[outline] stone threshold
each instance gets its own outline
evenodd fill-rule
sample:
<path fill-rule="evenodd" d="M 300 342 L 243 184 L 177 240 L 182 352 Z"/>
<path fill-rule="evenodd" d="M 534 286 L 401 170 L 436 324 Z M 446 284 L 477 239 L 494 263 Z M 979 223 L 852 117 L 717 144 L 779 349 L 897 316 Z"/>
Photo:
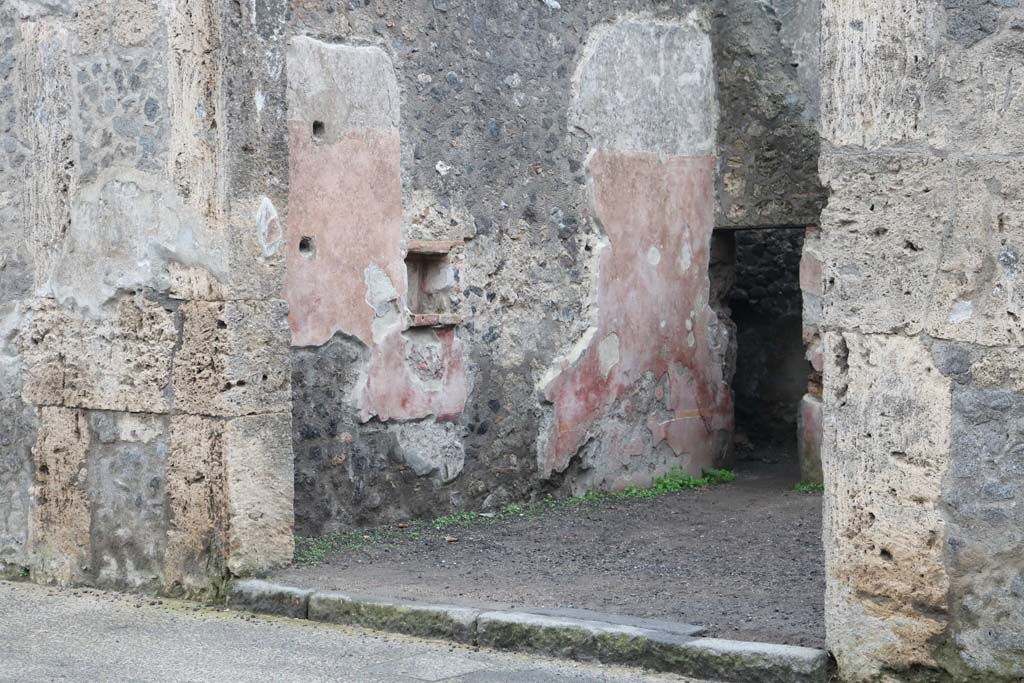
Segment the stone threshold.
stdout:
<path fill-rule="evenodd" d="M 831 669 L 830 659 L 826 651 L 804 647 L 703 637 L 704 629 L 694 625 L 568 609 L 522 609 L 503 611 L 397 601 L 355 596 L 339 592 L 302 589 L 252 579 L 231 582 L 226 593 L 228 606 L 244 611 L 367 628 L 426 638 L 448 640 L 463 644 L 609 664 L 627 665 L 703 679 L 736 683 L 827 683 Z"/>

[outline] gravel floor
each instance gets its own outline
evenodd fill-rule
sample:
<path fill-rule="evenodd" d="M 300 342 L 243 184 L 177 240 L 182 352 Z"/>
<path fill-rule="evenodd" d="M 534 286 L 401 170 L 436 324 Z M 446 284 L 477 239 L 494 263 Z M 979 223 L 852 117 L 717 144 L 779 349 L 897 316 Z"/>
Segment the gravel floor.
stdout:
<path fill-rule="evenodd" d="M 655 617 L 702 625 L 715 637 L 824 647 L 823 603 L 824 589 L 820 494 L 799 494 L 792 489 L 799 476 L 792 465 L 749 461 L 738 468 L 736 481 L 707 489 L 670 494 L 653 500 L 617 501 L 422 533 L 400 532 L 396 538 L 332 552 L 318 566 L 296 566 L 277 573 L 271 580 L 295 586 L 346 591 L 360 595 L 505 608 L 579 608 L 644 617 Z"/>

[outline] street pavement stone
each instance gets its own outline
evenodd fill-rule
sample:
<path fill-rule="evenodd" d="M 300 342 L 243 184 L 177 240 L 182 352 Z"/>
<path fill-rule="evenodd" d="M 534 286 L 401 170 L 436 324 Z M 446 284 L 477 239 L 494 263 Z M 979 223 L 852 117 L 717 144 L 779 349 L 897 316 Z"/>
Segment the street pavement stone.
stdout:
<path fill-rule="evenodd" d="M 653 674 L 633 669 L 592 665 L 482 649 L 322 623 L 216 609 L 187 602 L 82 589 L 58 589 L 23 583 L 0 582 L 0 683 L 72 682 L 77 683 L 256 683 L 417 683 L 440 681 L 448 683 L 698 683 L 679 676 Z"/>

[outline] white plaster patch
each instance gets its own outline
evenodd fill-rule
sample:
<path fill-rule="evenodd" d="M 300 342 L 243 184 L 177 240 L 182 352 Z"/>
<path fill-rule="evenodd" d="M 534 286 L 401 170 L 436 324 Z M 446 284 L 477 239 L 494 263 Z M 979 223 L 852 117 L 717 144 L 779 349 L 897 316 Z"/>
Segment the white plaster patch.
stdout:
<path fill-rule="evenodd" d="M 565 355 L 555 360 L 551 367 L 547 369 L 537 385 L 537 392 L 543 396 L 547 386 L 567 368 L 576 364 L 590 346 L 598 328 L 594 326 L 590 326 L 582 335 Z"/>
<path fill-rule="evenodd" d="M 284 233 L 276 209 L 270 199 L 264 195 L 261 200 L 256 216 L 257 236 L 263 255 L 269 257 L 277 253 L 283 241 Z"/>
<path fill-rule="evenodd" d="M 159 292 L 170 288 L 169 262 L 204 268 L 219 280 L 227 270 L 227 246 L 220 235 L 213 232 L 196 210 L 184 204 L 174 188 L 165 180 L 157 176 L 122 167 L 110 167 L 96 181 L 81 188 L 74 201 L 71 214 L 71 225 L 49 277 L 49 292 L 62 303 L 95 316 L 118 290 L 151 287 Z"/>
<path fill-rule="evenodd" d="M 261 91 L 257 89 L 254 95 L 254 100 L 255 106 L 257 113 L 261 113 L 265 105 L 265 97 Z"/>
<path fill-rule="evenodd" d="M 973 315 L 973 302 L 969 301 L 958 301 L 953 307 L 949 317 L 949 322 L 954 324 L 969 321 Z"/>
<path fill-rule="evenodd" d="M 682 246 L 679 257 L 679 267 L 682 272 L 689 270 L 692 265 L 692 251 L 688 240 L 683 240 Z"/>
<path fill-rule="evenodd" d="M 613 333 L 608 335 L 602 340 L 598 346 L 598 353 L 600 372 L 606 380 L 611 370 L 620 361 L 620 350 L 619 337 Z"/>
<path fill-rule="evenodd" d="M 443 161 L 438 161 L 435 166 L 435 169 L 439 175 L 443 176 L 447 176 L 451 170 L 451 166 L 447 164 Z"/>
<path fill-rule="evenodd" d="M 369 305 L 376 310 L 381 304 L 385 304 L 398 298 L 398 293 L 386 272 L 375 263 L 371 263 L 366 269 L 364 273 L 366 288 L 366 300 Z"/>
<path fill-rule="evenodd" d="M 465 455 L 461 439 L 456 427 L 450 423 L 442 424 L 431 421 L 424 422 L 400 423 L 393 424 L 391 428 L 395 431 L 404 462 L 420 477 L 430 476 L 441 483 L 447 483 L 457 478 L 464 468 Z"/>
<path fill-rule="evenodd" d="M 647 259 L 648 263 L 652 266 L 656 266 L 660 263 L 661 259 L 661 252 L 657 247 L 652 245 L 648 250 L 647 255 Z"/>

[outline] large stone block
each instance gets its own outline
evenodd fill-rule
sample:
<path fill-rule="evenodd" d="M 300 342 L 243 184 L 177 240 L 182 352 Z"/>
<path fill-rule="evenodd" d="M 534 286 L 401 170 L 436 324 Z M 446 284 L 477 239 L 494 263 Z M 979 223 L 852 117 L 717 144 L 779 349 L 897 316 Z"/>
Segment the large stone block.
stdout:
<path fill-rule="evenodd" d="M 885 669 L 900 670 L 936 666 L 933 646 L 948 624 L 948 591 L 950 583 L 944 561 L 945 522 L 942 484 L 950 459 L 951 383 L 933 364 L 928 348 L 920 339 L 902 336 L 831 333 L 826 335 L 827 356 L 825 369 L 823 463 L 825 473 L 826 621 L 828 643 L 845 675 L 854 680 L 868 680 Z"/>
<path fill-rule="evenodd" d="M 32 404 L 135 412 L 166 413 L 169 409 L 167 391 L 170 379 L 172 357 L 177 339 L 174 313 L 155 302 L 144 298 L 121 297 L 110 317 L 91 319 L 58 307 L 50 300 L 36 301 L 29 309 L 20 342 L 25 374 L 23 393 L 25 400 Z"/>
<path fill-rule="evenodd" d="M 822 216 L 822 255 L 824 259 L 824 281 L 823 322 L 827 328 L 859 330 L 865 332 L 919 332 L 926 327 L 930 300 L 941 257 L 941 243 L 952 226 L 951 203 L 954 193 L 954 162 L 926 156 L 883 157 L 830 155 L 821 159 L 822 178 L 833 190 Z"/>
<path fill-rule="evenodd" d="M 245 575 L 267 570 L 291 562 L 294 550 L 294 515 L 293 511 L 294 477 L 290 413 L 243 416 L 229 420 L 224 424 L 223 449 L 227 522 L 227 566 L 233 575 Z"/>
<path fill-rule="evenodd" d="M 986 346 L 1024 345 L 1024 327 L 1020 324 L 1024 316 L 1024 266 L 1020 262 L 1024 249 L 1024 162 L 1016 160 L 965 160 L 956 163 L 954 194 L 948 199 L 951 222 L 947 233 L 926 248 L 939 251 L 940 258 L 929 305 L 929 333 L 935 337 L 958 340 Z"/>
<path fill-rule="evenodd" d="M 209 591 L 212 580 L 222 574 L 226 541 L 226 508 L 224 477 L 224 423 L 221 419 L 202 416 L 173 416 L 170 423 L 169 450 L 166 468 L 167 511 L 167 537 L 164 558 L 164 583 L 167 590 L 173 593 L 197 594 Z"/>
<path fill-rule="evenodd" d="M 1012 160 L 951 160 L 925 155 L 883 156 L 832 156 L 822 160 L 822 171 L 834 190 L 823 216 L 822 250 L 824 261 L 825 297 L 823 313 L 825 327 L 873 332 L 928 332 L 934 336 L 987 345 L 1024 343 L 1019 321 L 1024 314 L 1024 295 L 1017 281 L 1020 276 L 1019 258 L 1024 246 L 1024 195 L 1018 189 L 1024 176 L 1024 165 Z"/>
<path fill-rule="evenodd" d="M 872 148 L 924 141 L 922 102 L 937 55 L 941 17 L 940 4 L 929 0 L 828 0 L 822 3 L 821 28 L 821 128 L 823 137 L 834 145 Z"/>
<path fill-rule="evenodd" d="M 1024 145 L 1024 98 L 1018 97 L 1020 64 L 1024 61 L 1024 36 L 1012 20 L 1019 22 L 1019 10 L 1009 9 L 1017 3 L 1003 2 L 947 2 L 947 31 L 955 30 L 953 24 L 959 14 L 965 25 L 981 28 L 984 24 L 963 14 L 971 11 L 991 13 L 986 29 L 998 31 L 995 36 L 969 47 L 957 45 L 957 41 L 947 41 L 944 53 L 935 65 L 929 88 L 921 105 L 923 114 L 921 126 L 927 133 L 927 142 L 931 148 L 977 154 L 1016 154 Z"/>
<path fill-rule="evenodd" d="M 286 320 L 286 304 L 279 300 L 263 301 L 187 302 L 181 306 L 182 341 L 174 362 L 174 408 L 176 413 L 224 417 L 290 411 L 290 373 L 288 365 L 288 330 Z"/>
<path fill-rule="evenodd" d="M 91 573 L 91 518 L 88 484 L 87 458 L 90 441 L 90 432 L 84 411 L 55 407 L 43 407 L 39 413 L 38 439 L 33 450 L 35 469 L 35 484 L 32 498 L 33 514 L 30 536 L 33 555 L 33 579 L 68 584 L 84 581 Z"/>

